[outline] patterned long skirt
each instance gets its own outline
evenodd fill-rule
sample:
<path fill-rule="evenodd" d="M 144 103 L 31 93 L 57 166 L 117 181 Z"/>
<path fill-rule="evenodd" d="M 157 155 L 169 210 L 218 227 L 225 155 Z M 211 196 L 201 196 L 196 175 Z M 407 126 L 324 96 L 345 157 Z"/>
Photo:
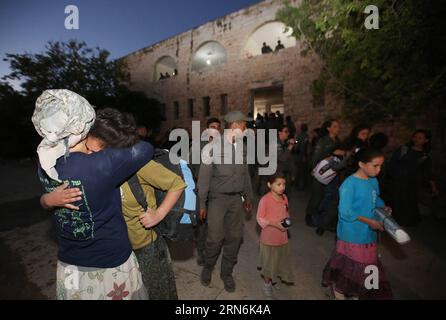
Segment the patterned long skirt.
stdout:
<path fill-rule="evenodd" d="M 155 241 L 140 249 L 134 251 L 138 259 L 141 270 L 143 282 L 144 282 L 150 300 L 178 300 L 174 273 L 168 247 L 163 237 L 159 236 Z"/>
<path fill-rule="evenodd" d="M 366 244 L 354 244 L 339 240 L 337 240 L 336 249 L 334 253 L 323 270 L 322 285 L 331 287 L 336 291 L 348 297 L 356 297 L 360 299 L 392 299 L 392 292 L 390 284 L 387 279 L 385 274 L 384 269 L 378 256 L 378 247 L 376 243 Z"/>
<path fill-rule="evenodd" d="M 148 300 L 147 292 L 144 286 L 139 268 L 138 262 L 134 253 L 132 252 L 127 261 L 118 267 L 112 268 L 99 268 L 83 267 L 71 265 L 58 261 L 57 266 L 57 300 Z"/>

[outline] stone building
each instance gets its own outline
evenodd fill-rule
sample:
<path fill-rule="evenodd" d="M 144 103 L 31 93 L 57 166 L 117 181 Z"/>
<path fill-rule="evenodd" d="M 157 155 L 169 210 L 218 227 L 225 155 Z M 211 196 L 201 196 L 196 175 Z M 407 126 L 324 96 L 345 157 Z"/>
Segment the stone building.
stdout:
<path fill-rule="evenodd" d="M 173 127 L 191 128 L 191 120 L 201 120 L 203 128 L 205 119 L 211 116 L 221 117 L 228 111 L 237 109 L 255 115 L 259 113 L 281 111 L 285 116 L 290 115 L 297 126 L 306 122 L 311 130 L 320 126 L 326 118 L 340 117 L 342 101 L 327 93 L 319 101 L 314 101 L 311 91 L 311 85 L 318 76 L 322 62 L 316 54 L 310 52 L 304 58 L 300 53 L 300 42 L 290 36 L 291 30 L 285 31 L 286 26 L 276 20 L 276 12 L 285 5 L 285 0 L 266 0 L 248 7 L 127 55 L 121 59 L 127 66 L 130 75 L 129 88 L 136 91 L 142 91 L 149 97 L 158 99 L 163 105 L 166 120 L 161 127 L 164 132 Z M 373 132 L 382 131 L 390 137 L 389 148 L 391 149 L 408 140 L 411 132 L 396 122 L 383 122 L 374 126 Z M 351 125 L 343 120 L 341 137 L 348 135 Z M 274 51 L 267 54 L 262 54 L 263 42 Z M 284 49 L 275 51 L 278 39 L 284 45 Z M 300 0 L 291 0 L 289 4 L 298 7 Z"/>
<path fill-rule="evenodd" d="M 251 112 L 254 116 L 259 113 L 280 111 L 286 115 L 290 115 L 297 124 L 305 122 L 312 128 L 319 126 L 327 115 L 339 113 L 339 104 L 327 96 L 321 101 L 313 101 L 311 93 L 311 84 L 317 77 L 321 62 L 313 53 L 304 57 L 300 55 L 299 44 L 289 30 L 285 33 L 285 25 L 275 20 L 277 11 L 285 5 L 283 0 L 266 0 L 135 52 L 120 59 L 127 64 L 130 76 L 129 89 L 142 91 L 149 97 L 155 98 L 162 102 L 166 120 L 162 127 L 166 130 L 174 126 L 190 128 L 192 120 L 204 120 L 210 116 L 220 117 L 230 110 L 239 109 L 247 114 Z M 263 42 L 274 51 L 267 54 L 262 54 Z M 284 46 L 282 50 L 275 51 L 279 39 Z M 298 6 L 300 1 L 291 1 L 291 5 Z"/>
<path fill-rule="evenodd" d="M 314 101 L 311 91 L 311 85 L 318 76 L 322 63 L 318 56 L 311 52 L 304 57 L 300 53 L 300 42 L 289 36 L 291 31 L 284 33 L 285 26 L 276 20 L 276 12 L 285 5 L 285 0 L 265 0 L 142 49 L 121 58 L 128 68 L 130 79 L 128 85 L 131 90 L 142 91 L 149 97 L 155 98 L 163 103 L 166 121 L 162 125 L 163 132 L 175 127 L 191 128 L 191 120 L 202 120 L 202 128 L 206 119 L 211 116 L 221 117 L 229 111 L 236 109 L 253 114 L 280 111 L 285 115 L 290 115 L 297 126 L 306 122 L 311 130 L 320 126 L 327 117 L 340 117 L 342 101 L 327 93 L 319 101 Z M 383 132 L 391 138 L 387 149 L 390 151 L 410 139 L 411 131 L 396 121 L 378 123 L 373 127 L 372 132 Z M 341 137 L 348 135 L 351 125 L 343 120 Z M 274 51 L 267 54 L 262 54 L 263 42 Z M 274 52 L 279 39 L 285 47 L 281 50 Z M 297 7 L 302 0 L 289 0 L 290 4 Z M 417 126 L 429 127 L 429 124 L 421 123 Z"/>

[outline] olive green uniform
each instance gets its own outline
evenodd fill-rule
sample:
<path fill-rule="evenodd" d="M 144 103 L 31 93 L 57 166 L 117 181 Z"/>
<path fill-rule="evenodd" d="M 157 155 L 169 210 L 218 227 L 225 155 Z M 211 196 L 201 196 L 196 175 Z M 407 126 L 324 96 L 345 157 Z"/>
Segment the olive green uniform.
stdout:
<path fill-rule="evenodd" d="M 220 141 L 224 147 L 221 151 L 212 154 L 213 164 L 201 163 L 198 180 L 198 190 L 200 202 L 200 208 L 206 208 L 207 203 L 207 214 L 208 230 L 206 242 L 206 263 L 205 268 L 212 269 L 215 265 L 223 247 L 223 253 L 221 265 L 221 277 L 230 276 L 237 261 L 238 252 L 242 241 L 244 224 L 243 221 L 245 214 L 241 195 L 252 201 L 253 198 L 248 166 L 244 160 L 243 164 L 234 164 L 236 149 L 242 146 L 242 141 L 231 145 L 223 136 Z M 232 160 L 232 164 L 224 164 L 225 157 Z M 221 164 L 215 164 L 216 159 L 220 159 Z M 244 151 L 243 159 L 247 159 Z M 246 147 L 242 148 L 245 151 Z"/>

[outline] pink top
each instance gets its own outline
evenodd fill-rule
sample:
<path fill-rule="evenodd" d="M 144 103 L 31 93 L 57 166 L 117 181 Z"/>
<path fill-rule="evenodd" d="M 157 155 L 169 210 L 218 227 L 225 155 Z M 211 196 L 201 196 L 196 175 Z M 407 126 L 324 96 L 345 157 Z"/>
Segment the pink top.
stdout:
<path fill-rule="evenodd" d="M 271 192 L 262 197 L 259 203 L 257 213 L 257 220 L 258 224 L 262 227 L 260 238 L 261 243 L 272 246 L 278 246 L 283 245 L 288 243 L 288 236 L 287 232 L 283 232 L 275 227 L 269 225 L 270 222 L 274 223 L 279 222 L 286 218 L 289 218 L 288 205 L 288 200 L 286 196 L 287 195 L 283 195 L 283 200 L 276 200 L 273 196 Z"/>

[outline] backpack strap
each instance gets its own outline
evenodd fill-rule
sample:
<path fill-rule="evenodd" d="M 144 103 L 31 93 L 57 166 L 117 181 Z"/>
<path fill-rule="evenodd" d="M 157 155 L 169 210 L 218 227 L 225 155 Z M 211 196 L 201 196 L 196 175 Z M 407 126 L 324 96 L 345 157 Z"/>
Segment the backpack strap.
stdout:
<path fill-rule="evenodd" d="M 136 174 L 135 173 L 128 181 L 128 182 L 130 189 L 137 201 L 145 211 L 147 210 L 148 206 L 144 191 L 143 190 L 141 186 L 138 178 Z"/>
<path fill-rule="evenodd" d="M 160 149 L 156 148 L 154 152 L 153 160 L 154 159 L 155 159 L 159 157 L 164 156 L 167 152 L 167 154 L 169 153 L 168 150 L 164 149 Z"/>

